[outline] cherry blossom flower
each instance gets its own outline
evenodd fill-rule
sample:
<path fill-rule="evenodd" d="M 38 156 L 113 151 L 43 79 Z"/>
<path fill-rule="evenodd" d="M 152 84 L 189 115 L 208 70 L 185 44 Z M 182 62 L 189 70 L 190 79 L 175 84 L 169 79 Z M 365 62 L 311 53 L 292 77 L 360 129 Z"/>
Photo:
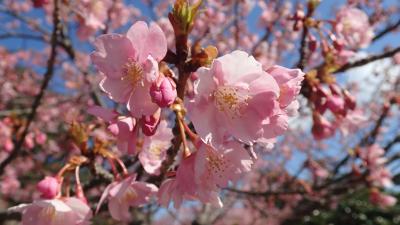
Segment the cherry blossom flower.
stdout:
<path fill-rule="evenodd" d="M 243 173 L 250 171 L 253 161 L 248 152 L 244 149 L 240 143 L 233 141 L 229 142 L 225 143 L 223 147 L 217 148 L 220 150 L 217 150 L 208 144 L 202 143 L 201 144 L 198 150 L 195 165 L 195 171 L 196 181 L 203 186 L 209 186 L 211 189 L 219 187 L 224 187 L 228 186 L 229 181 L 237 181 Z"/>
<path fill-rule="evenodd" d="M 238 142 L 233 141 L 226 143 L 217 150 L 210 145 L 205 143 L 200 143 L 197 151 L 193 153 L 188 157 L 182 160 L 176 174 L 176 178 L 168 179 L 161 185 L 158 195 L 160 204 L 167 206 L 171 200 L 174 204 L 175 208 L 179 208 L 184 199 L 197 199 L 204 203 L 209 203 L 217 207 L 222 207 L 222 203 L 218 195 L 219 189 L 223 187 L 227 187 L 229 182 L 236 182 L 244 172 L 250 171 L 253 161 L 247 151 Z"/>
<path fill-rule="evenodd" d="M 393 185 L 392 176 L 390 171 L 386 168 L 382 167 L 379 167 L 372 170 L 371 169 L 369 176 L 368 175 L 368 180 L 370 180 L 374 186 L 379 187 L 386 187 L 386 188 L 394 186 Z"/>
<path fill-rule="evenodd" d="M 139 118 L 143 115 L 152 115 L 158 109 L 158 105 L 151 101 L 150 90 L 151 84 L 157 80 L 159 74 L 157 61 L 163 59 L 167 51 L 167 45 L 165 36 L 159 26 L 154 23 L 148 27 L 144 21 L 138 21 L 128 31 L 126 35 L 114 34 L 108 34 L 98 37 L 95 42 L 96 50 L 91 56 L 93 62 L 104 76 L 100 84 L 101 89 L 108 94 L 110 98 L 117 102 L 126 103 L 133 117 Z"/>
<path fill-rule="evenodd" d="M 120 116 L 117 112 L 110 110 L 97 106 L 93 106 L 88 109 L 88 113 L 99 117 L 105 121 L 109 122 L 108 130 L 116 137 L 117 141 L 117 146 L 119 151 L 130 154 L 136 154 L 136 139 L 137 135 L 136 120 L 131 117 Z"/>
<path fill-rule="evenodd" d="M 9 211 L 16 211 L 22 213 L 22 225 L 41 225 L 45 224 L 52 225 L 86 225 L 90 224 L 90 220 L 92 216 L 92 213 L 88 205 L 77 198 L 71 197 L 72 198 L 67 198 L 47 200 L 39 200 L 34 202 L 30 204 L 23 204 L 10 208 Z"/>
<path fill-rule="evenodd" d="M 263 133 L 262 138 L 257 141 L 266 143 L 271 142 L 271 140 L 278 136 L 283 134 L 287 130 L 288 126 L 288 117 L 297 115 L 299 104 L 296 97 L 300 94 L 301 84 L 304 78 L 304 74 L 301 70 L 297 69 L 290 69 L 280 66 L 275 65 L 271 67 L 266 70 L 277 82 L 279 86 L 279 96 L 278 100 L 279 104 L 279 108 L 275 110 L 274 115 L 271 116 L 263 121 Z"/>
<path fill-rule="evenodd" d="M 371 42 L 374 33 L 372 28 L 369 23 L 369 19 L 366 13 L 359 9 L 352 7 L 343 7 L 339 9 L 336 15 L 335 28 L 336 31 L 339 35 L 345 42 L 345 43 L 349 48 L 354 49 L 366 47 Z"/>
<path fill-rule="evenodd" d="M 204 203 L 208 203 L 214 206 L 222 207 L 222 203 L 218 195 L 218 189 L 208 189 L 200 187 L 198 185 L 195 178 L 195 164 L 197 152 L 195 152 L 188 157 L 182 160 L 176 172 L 176 177 L 165 180 L 162 184 L 159 190 L 158 195 L 158 200 L 161 205 L 168 207 L 170 202 L 173 202 L 174 208 L 180 208 L 180 207 L 184 199 L 188 200 L 197 199 Z"/>
<path fill-rule="evenodd" d="M 365 162 L 369 168 L 375 168 L 381 166 L 385 165 L 384 164 L 387 160 L 384 156 L 385 151 L 379 145 L 375 144 L 361 150 L 360 156 Z"/>
<path fill-rule="evenodd" d="M 86 40 L 98 30 L 105 28 L 105 20 L 106 22 L 108 9 L 111 5 L 113 3 L 109 0 L 98 1 L 86 0 L 80 0 L 77 9 L 79 13 L 78 16 L 79 26 L 77 32 L 77 36 L 82 40 Z"/>
<path fill-rule="evenodd" d="M 158 189 L 155 185 L 143 182 L 135 181 L 137 175 L 131 175 L 121 181 L 116 181 L 107 186 L 107 187 L 103 193 L 97 207 L 97 212 L 104 201 L 108 198 L 108 208 L 110 213 L 113 218 L 119 221 L 129 221 L 131 217 L 130 213 L 129 208 L 133 206 L 141 206 L 149 202 L 152 196 L 157 193 Z"/>
<path fill-rule="evenodd" d="M 385 208 L 393 206 L 396 204 L 397 200 L 396 198 L 390 195 L 385 194 L 375 189 L 370 192 L 370 200 L 372 203 L 377 205 L 382 208 Z"/>
<path fill-rule="evenodd" d="M 280 110 L 278 101 L 279 93 L 279 86 L 275 79 L 269 74 L 262 70 L 262 65 L 246 53 L 241 51 L 235 51 L 231 53 L 216 59 L 213 63 L 210 69 L 204 67 L 197 69 L 199 79 L 195 81 L 195 88 L 196 94 L 193 100 L 188 103 L 188 112 L 197 132 L 203 140 L 211 140 L 214 144 L 223 142 L 224 136 L 232 136 L 244 142 L 250 143 L 262 137 L 263 133 L 263 121 L 274 115 L 275 111 Z M 278 127 L 279 121 L 274 121 Z M 209 119 L 204 120 L 205 117 Z"/>
<path fill-rule="evenodd" d="M 160 123 L 156 133 L 152 136 L 148 137 L 144 137 L 142 146 L 138 156 L 140 161 L 144 168 L 147 173 L 152 174 L 159 175 L 159 169 L 162 163 L 166 157 L 166 152 L 171 145 L 171 140 L 174 138 L 171 128 L 168 127 L 168 123 L 163 119 Z"/>

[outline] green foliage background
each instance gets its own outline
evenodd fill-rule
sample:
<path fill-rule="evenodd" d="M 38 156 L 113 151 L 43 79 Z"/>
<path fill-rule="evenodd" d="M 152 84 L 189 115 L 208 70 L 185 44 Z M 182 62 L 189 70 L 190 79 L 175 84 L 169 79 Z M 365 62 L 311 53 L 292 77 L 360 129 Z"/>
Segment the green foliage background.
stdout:
<path fill-rule="evenodd" d="M 302 225 L 395 225 L 400 224 L 400 194 L 394 195 L 398 198 L 398 203 L 394 207 L 383 209 L 374 205 L 369 202 L 369 195 L 367 190 L 363 190 L 345 197 L 334 209 L 328 210 L 314 210 L 312 215 L 304 217 Z"/>

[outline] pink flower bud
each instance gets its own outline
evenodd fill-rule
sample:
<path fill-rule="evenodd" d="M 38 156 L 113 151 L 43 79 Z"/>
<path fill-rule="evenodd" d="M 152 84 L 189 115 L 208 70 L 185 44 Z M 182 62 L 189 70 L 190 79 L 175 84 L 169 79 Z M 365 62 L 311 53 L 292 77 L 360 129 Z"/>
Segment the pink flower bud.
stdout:
<path fill-rule="evenodd" d="M 60 185 L 61 185 L 58 179 L 54 177 L 47 176 L 37 184 L 37 190 L 42 194 L 41 196 L 42 198 L 51 199 L 55 198 L 58 194 L 60 190 Z"/>
<path fill-rule="evenodd" d="M 35 146 L 33 138 L 33 133 L 29 133 L 25 138 L 24 142 L 24 146 L 28 149 L 31 149 Z"/>
<path fill-rule="evenodd" d="M 342 92 L 341 88 L 336 84 L 330 84 L 329 87 L 332 93 L 336 95 L 340 95 Z"/>
<path fill-rule="evenodd" d="M 33 4 L 35 8 L 39 8 L 44 6 L 44 5 L 49 3 L 49 0 L 33 0 Z"/>
<path fill-rule="evenodd" d="M 143 116 L 142 119 L 142 131 L 146 136 L 150 136 L 154 135 L 160 122 L 160 118 L 161 110 L 158 110 L 154 115 L 148 116 Z"/>
<path fill-rule="evenodd" d="M 324 139 L 330 137 L 334 135 L 335 131 L 335 129 L 333 125 L 326 119 L 320 115 L 319 114 L 315 114 L 313 120 L 314 118 L 314 123 L 312 129 L 312 133 L 315 139 L 318 140 Z"/>
<path fill-rule="evenodd" d="M 344 93 L 345 100 L 345 104 L 346 108 L 351 109 L 349 110 L 354 110 L 356 107 L 356 100 L 353 95 L 352 95 L 347 91 L 346 90 L 342 93 Z"/>
<path fill-rule="evenodd" d="M 5 151 L 7 152 L 11 152 L 13 150 L 14 146 L 14 145 L 11 139 L 6 139 L 4 146 Z"/>
<path fill-rule="evenodd" d="M 40 145 L 44 144 L 45 143 L 47 138 L 46 134 L 45 134 L 41 132 L 37 132 L 35 135 L 35 142 Z"/>
<path fill-rule="evenodd" d="M 333 42 L 333 46 L 336 50 L 340 52 L 341 51 L 342 51 L 344 46 L 344 42 L 343 41 L 339 39 L 335 39 Z"/>
<path fill-rule="evenodd" d="M 344 109 L 345 103 L 342 97 L 338 95 L 332 94 L 334 95 L 329 96 L 327 99 L 326 105 L 329 110 L 336 114 L 342 114 L 346 111 Z"/>
<path fill-rule="evenodd" d="M 177 95 L 176 86 L 174 82 L 171 78 L 167 77 L 162 77 L 160 81 L 161 82 L 154 82 L 151 87 L 150 90 L 150 94 L 152 98 L 152 101 L 161 107 L 167 107 L 171 105 L 174 101 Z"/>
<path fill-rule="evenodd" d="M 318 46 L 318 42 L 314 36 L 310 36 L 308 44 L 308 47 L 311 52 L 315 52 Z"/>

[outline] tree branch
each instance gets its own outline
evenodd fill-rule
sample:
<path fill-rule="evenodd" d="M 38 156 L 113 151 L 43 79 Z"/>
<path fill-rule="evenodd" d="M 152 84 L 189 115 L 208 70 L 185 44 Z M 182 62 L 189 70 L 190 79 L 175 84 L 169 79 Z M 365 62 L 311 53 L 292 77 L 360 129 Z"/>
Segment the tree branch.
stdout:
<path fill-rule="evenodd" d="M 400 52 L 400 45 L 399 47 L 383 53 L 382 54 L 372 55 L 363 59 L 358 60 L 354 62 L 352 62 L 345 64 L 334 72 L 334 73 L 343 72 L 347 71 L 349 69 L 362 66 L 372 62 L 375 61 L 389 57 L 391 57 L 395 55 L 396 53 Z"/>
<path fill-rule="evenodd" d="M 15 159 L 20 154 L 22 146 L 27 135 L 29 131 L 30 126 L 35 118 L 38 108 L 44 95 L 50 81 L 53 76 L 57 51 L 56 50 L 58 43 L 57 38 L 60 24 L 58 0 L 56 0 L 54 5 L 53 20 L 54 25 L 52 34 L 51 39 L 51 50 L 49 59 L 47 65 L 47 69 L 44 75 L 40 91 L 35 98 L 33 103 L 31 107 L 31 111 L 27 118 L 27 122 L 23 131 L 21 135 L 17 141 L 13 150 L 10 154 L 5 160 L 1 162 L 0 167 L 0 175 L 4 172 L 5 167 Z"/>
<path fill-rule="evenodd" d="M 387 34 L 393 31 L 399 27 L 400 27 L 400 19 L 394 24 L 390 25 L 378 33 L 372 40 L 373 41 L 375 41 L 381 38 Z"/>

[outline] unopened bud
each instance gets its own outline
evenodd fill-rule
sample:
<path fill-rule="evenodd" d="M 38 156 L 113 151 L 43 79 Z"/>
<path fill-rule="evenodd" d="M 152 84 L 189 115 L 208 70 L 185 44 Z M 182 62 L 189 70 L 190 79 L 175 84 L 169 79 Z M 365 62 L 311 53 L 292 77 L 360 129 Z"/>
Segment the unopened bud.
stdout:
<path fill-rule="evenodd" d="M 37 184 L 37 190 L 41 193 L 41 197 L 47 199 L 52 199 L 56 197 L 59 194 L 60 188 L 61 185 L 59 180 L 58 179 L 54 177 L 47 176 Z"/>
<path fill-rule="evenodd" d="M 162 77 L 160 81 L 156 82 L 153 83 L 150 88 L 150 94 L 152 98 L 152 101 L 161 107 L 169 107 L 175 100 L 177 96 L 176 85 L 174 81 L 171 78 L 167 77 Z"/>

